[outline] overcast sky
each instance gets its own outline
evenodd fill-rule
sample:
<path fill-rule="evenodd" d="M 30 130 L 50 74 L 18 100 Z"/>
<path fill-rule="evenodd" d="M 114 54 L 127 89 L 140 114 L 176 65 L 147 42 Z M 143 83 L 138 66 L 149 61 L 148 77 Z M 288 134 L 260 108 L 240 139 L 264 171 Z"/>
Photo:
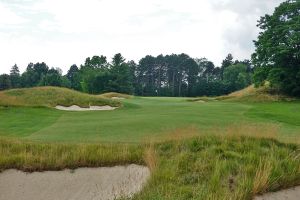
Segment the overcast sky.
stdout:
<path fill-rule="evenodd" d="M 122 53 L 127 60 L 138 60 L 148 54 L 154 55 L 176 53 L 186 53 L 193 57 L 205 57 L 219 65 L 226 55 L 231 52 L 236 59 L 249 59 L 254 49 L 252 40 L 256 39 L 259 31 L 256 26 L 258 18 L 267 13 L 271 14 L 275 8 L 283 0 L 155 0 L 0 0 L 0 73 L 8 73 L 12 65 L 16 63 L 23 72 L 29 62 L 46 62 L 49 67 L 60 67 L 65 73 L 72 64 L 82 65 L 86 57 L 97 55 L 106 55 L 109 59 L 116 53 Z"/>

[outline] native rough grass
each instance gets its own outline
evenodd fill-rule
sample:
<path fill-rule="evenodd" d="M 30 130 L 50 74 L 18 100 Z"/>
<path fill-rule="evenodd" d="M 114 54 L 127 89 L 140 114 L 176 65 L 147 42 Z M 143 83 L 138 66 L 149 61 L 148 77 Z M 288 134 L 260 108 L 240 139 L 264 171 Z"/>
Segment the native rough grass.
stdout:
<path fill-rule="evenodd" d="M 300 152 L 299 145 L 281 143 L 274 139 L 266 138 L 258 138 L 234 135 L 228 136 L 205 136 L 192 138 L 180 141 L 170 141 L 154 145 L 156 159 L 151 159 L 157 162 L 151 166 L 158 166 L 152 172 L 152 178 L 142 193 L 138 194 L 134 199 L 144 199 L 148 200 L 153 199 L 176 200 L 189 199 L 219 199 L 230 200 L 252 199 L 255 195 L 269 191 L 273 191 L 300 184 Z"/>
<path fill-rule="evenodd" d="M 204 97 L 192 98 L 188 100 L 197 102 L 201 101 L 205 102 L 214 101 L 220 101 L 241 102 L 253 102 L 251 103 L 260 102 L 276 102 L 287 101 L 287 102 L 297 100 L 294 98 L 290 97 L 277 93 L 277 91 L 273 90 L 266 83 L 266 85 L 255 89 L 254 85 L 251 85 L 246 88 L 239 91 L 234 92 L 227 95 L 215 97 Z"/>
<path fill-rule="evenodd" d="M 143 164 L 144 162 L 142 158 L 143 153 L 142 149 L 135 145 L 123 144 L 124 145 L 108 144 L 83 144 L 43 143 L 32 142 L 7 138 L 0 138 L 0 170 L 15 168 L 25 171 L 61 170 L 67 168 L 73 169 L 81 167 L 93 167 L 110 166 L 132 164 L 132 163 L 139 164 Z"/>
<path fill-rule="evenodd" d="M 35 107 L 39 106 L 50 107 L 54 107 L 57 105 L 67 106 L 76 105 L 83 107 L 88 107 L 91 105 L 95 106 L 99 106 L 108 105 L 116 107 L 120 106 L 121 104 L 120 102 L 109 99 L 104 96 L 98 95 L 91 95 L 72 90 L 66 88 L 54 87 L 33 87 L 35 88 L 16 89 L 8 90 L 0 92 L 0 106 L 28 106 Z"/>

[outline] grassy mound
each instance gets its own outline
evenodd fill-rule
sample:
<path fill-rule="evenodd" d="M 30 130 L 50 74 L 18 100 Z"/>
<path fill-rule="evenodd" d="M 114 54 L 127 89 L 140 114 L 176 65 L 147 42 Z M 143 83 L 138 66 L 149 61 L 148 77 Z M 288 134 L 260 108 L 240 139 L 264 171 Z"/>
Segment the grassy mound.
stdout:
<path fill-rule="evenodd" d="M 148 183 L 141 193 L 135 196 L 134 199 L 142 200 L 159 199 L 169 200 L 196 199 L 220 199 L 237 200 L 250 199 L 257 194 L 280 189 L 300 184 L 300 145 L 281 143 L 274 139 L 260 138 L 253 138 L 245 136 L 228 135 L 226 136 L 205 136 L 158 143 L 141 145 L 111 144 L 60 144 L 52 143 L 46 144 L 0 139 L 0 170 L 15 168 L 28 171 L 45 170 L 52 170 L 68 168 L 109 166 L 133 163 L 141 164 L 145 163 L 152 170 L 152 176 Z"/>
<path fill-rule="evenodd" d="M 99 106 L 107 105 L 114 106 L 120 106 L 120 102 L 110 100 L 105 98 L 101 96 L 98 96 L 86 94 L 65 88 L 53 87 L 33 87 L 35 88 L 16 89 L 8 90 L 0 92 L 0 106 L 42 106 L 53 107 L 57 105 L 67 106 L 76 105 L 83 107 L 89 107 L 90 105 Z"/>
<path fill-rule="evenodd" d="M 294 100 L 293 98 L 282 95 L 273 90 L 267 85 L 257 88 L 253 87 L 255 86 L 253 85 L 248 86 L 248 87 L 238 91 L 232 93 L 228 95 L 216 97 L 201 97 L 197 98 L 189 99 L 189 101 L 195 101 L 193 102 L 202 101 L 206 102 L 211 101 L 233 101 L 254 102 L 271 102 L 286 101 L 290 101 Z"/>
<path fill-rule="evenodd" d="M 281 95 L 270 89 L 268 85 L 257 88 L 254 87 L 254 85 L 251 85 L 246 88 L 239 91 L 234 92 L 226 96 L 217 97 L 216 100 L 223 100 L 240 101 L 259 102 L 268 102 L 285 101 L 289 101 L 293 100 L 293 99 L 283 95 Z"/>
<path fill-rule="evenodd" d="M 106 93 L 99 95 L 105 98 L 115 98 L 113 97 L 117 98 L 121 98 L 128 99 L 132 97 L 131 95 L 125 94 L 114 92 L 108 92 L 110 93 Z"/>
<path fill-rule="evenodd" d="M 242 136 L 227 136 L 223 137 L 211 136 L 193 138 L 182 141 L 161 143 L 152 145 L 149 149 L 147 159 L 148 166 L 152 166 L 152 178 L 143 192 L 134 198 L 148 200 L 153 199 L 176 200 L 188 199 L 235 200 L 242 200 L 253 199 L 254 195 L 284 188 L 300 184 L 300 157 L 299 145 L 287 144 L 281 143 L 274 139 L 258 138 L 254 138 Z"/>

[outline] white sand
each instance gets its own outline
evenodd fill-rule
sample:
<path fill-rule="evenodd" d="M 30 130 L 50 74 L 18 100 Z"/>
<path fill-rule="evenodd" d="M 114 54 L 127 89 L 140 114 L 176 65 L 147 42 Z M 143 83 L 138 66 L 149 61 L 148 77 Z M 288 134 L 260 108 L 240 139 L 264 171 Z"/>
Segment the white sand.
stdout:
<path fill-rule="evenodd" d="M 300 200 L 300 186 L 297 187 L 280 191 L 272 193 L 268 193 L 261 196 L 256 196 L 254 200 Z"/>
<path fill-rule="evenodd" d="M 139 192 L 150 176 L 150 172 L 147 167 L 135 165 L 131 165 L 127 166 L 106 167 L 98 168 L 81 168 L 74 171 L 69 170 L 59 171 L 50 171 L 42 172 L 26 173 L 16 170 L 7 170 L 1 173 L 0 174 L 0 200 L 112 200 L 121 197 L 129 197 L 133 194 Z"/>
<path fill-rule="evenodd" d="M 61 106 L 62 105 L 57 105 L 55 108 L 59 110 L 70 111 L 98 111 L 109 110 L 113 110 L 117 108 L 118 107 L 112 107 L 107 105 L 105 106 L 91 106 L 88 108 L 83 108 L 76 105 L 73 105 L 69 107 Z"/>
<path fill-rule="evenodd" d="M 121 100 L 126 98 L 123 97 L 113 97 L 111 99 Z"/>

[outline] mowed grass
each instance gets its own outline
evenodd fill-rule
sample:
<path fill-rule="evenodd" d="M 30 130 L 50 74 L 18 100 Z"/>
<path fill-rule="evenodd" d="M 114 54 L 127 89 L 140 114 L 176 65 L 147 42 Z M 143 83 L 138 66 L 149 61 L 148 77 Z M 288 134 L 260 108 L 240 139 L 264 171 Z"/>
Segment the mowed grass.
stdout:
<path fill-rule="evenodd" d="M 217 101 L 201 103 L 202 102 L 190 102 L 185 98 L 134 97 L 133 98 L 122 100 L 123 106 L 113 111 L 72 112 L 64 111 L 60 111 L 52 108 L 20 107 L 0 107 L 0 136 L 21 138 L 30 140 L 52 142 L 114 142 L 137 143 L 159 138 L 166 135 L 170 135 L 179 130 L 184 130 L 190 134 L 208 134 L 217 132 L 221 134 L 228 128 L 237 127 L 242 133 L 245 126 L 250 127 L 255 127 L 252 134 L 260 134 L 261 130 L 269 126 L 281 138 L 294 138 L 299 139 L 300 126 L 300 102 L 294 102 L 246 103 L 240 102 L 225 102 Z"/>

